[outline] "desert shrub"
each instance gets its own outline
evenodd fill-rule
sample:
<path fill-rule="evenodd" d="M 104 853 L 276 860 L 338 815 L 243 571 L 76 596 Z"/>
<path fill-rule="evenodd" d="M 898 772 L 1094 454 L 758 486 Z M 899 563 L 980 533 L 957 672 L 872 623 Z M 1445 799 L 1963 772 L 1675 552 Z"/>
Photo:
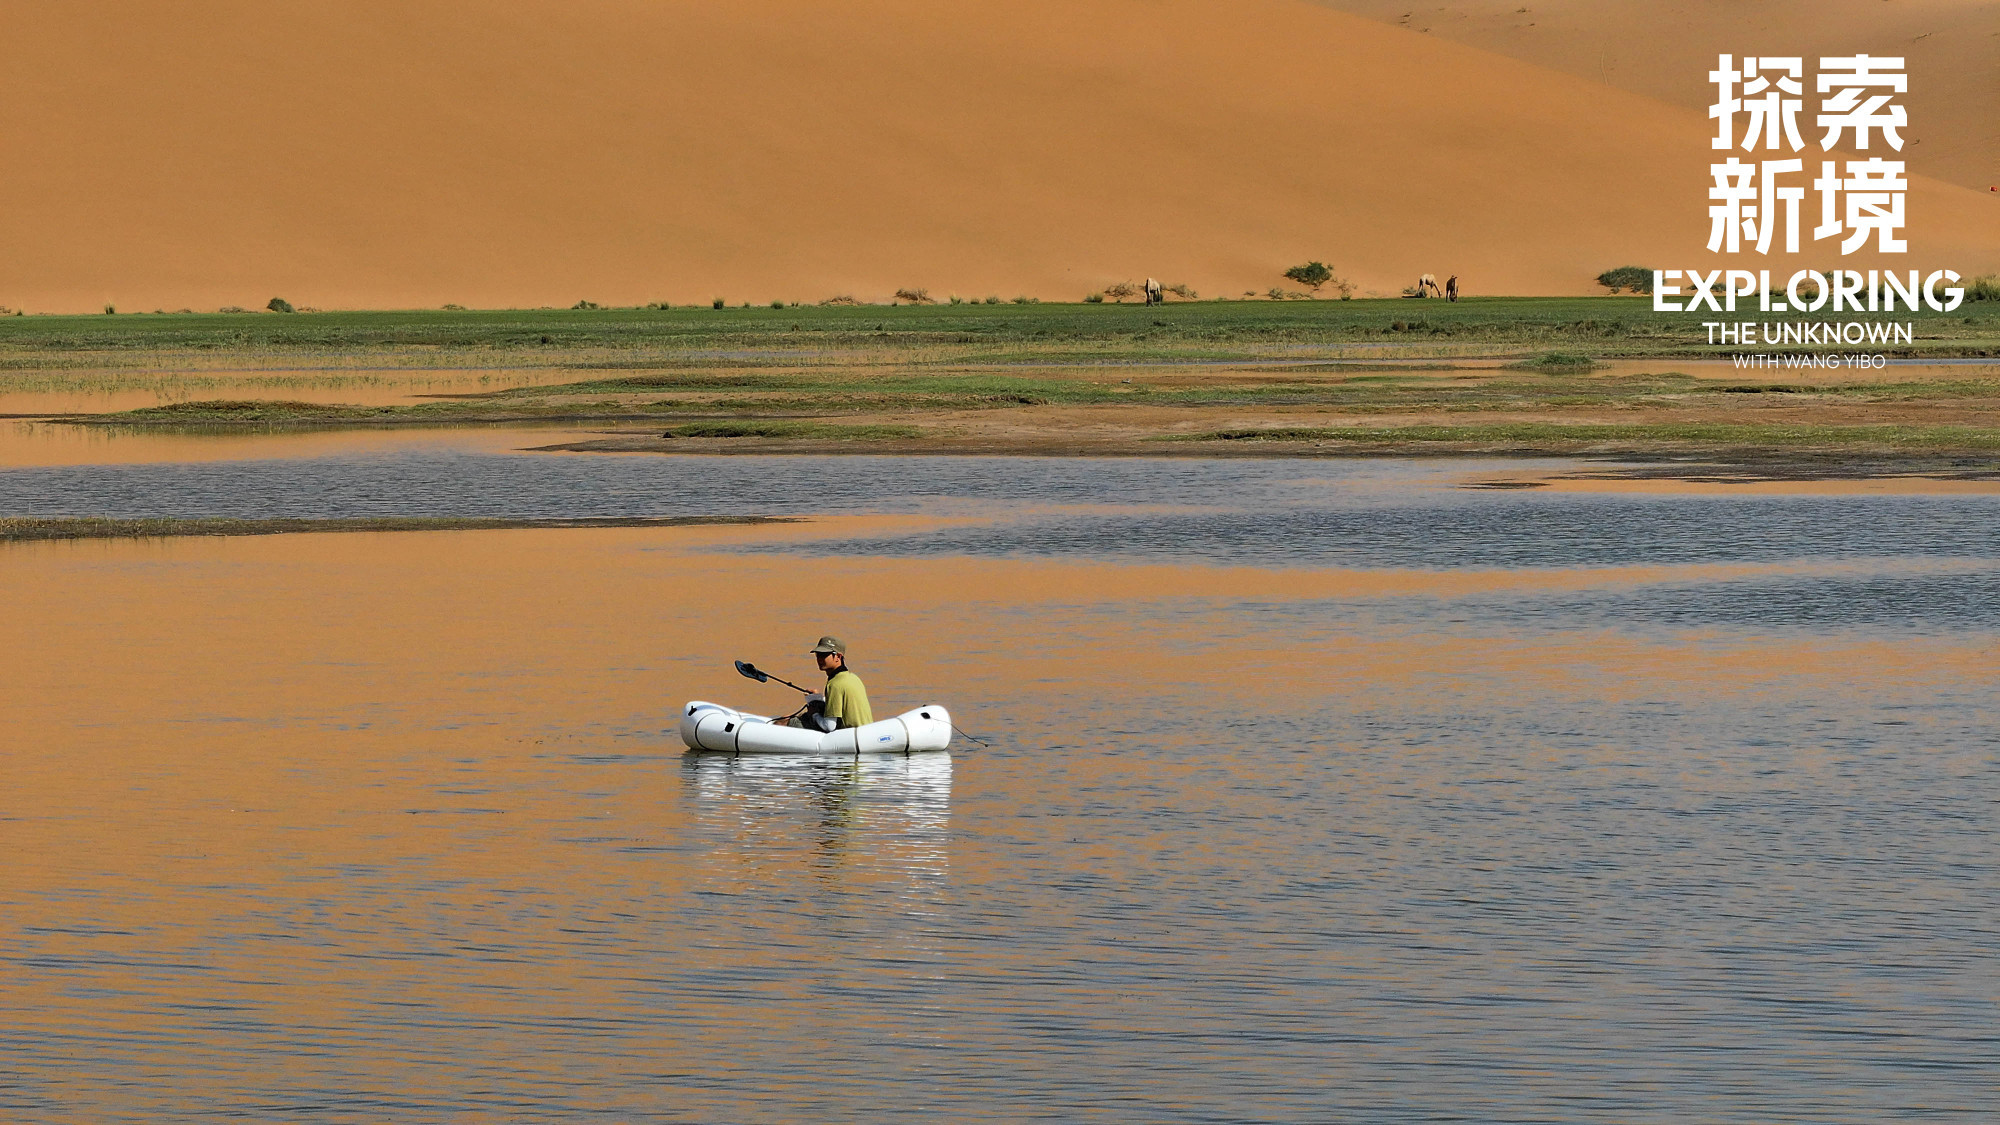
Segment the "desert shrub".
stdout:
<path fill-rule="evenodd" d="M 1119 282 L 1106 287 L 1103 291 L 1103 295 L 1119 302 L 1138 296 L 1140 291 L 1137 287 L 1128 282 Z"/>
<path fill-rule="evenodd" d="M 948 300 L 950 305 L 959 305 L 964 303 L 964 299 L 959 296 L 954 294 L 949 296 Z"/>
<path fill-rule="evenodd" d="M 596 310 L 602 307 L 596 303 L 588 300 L 579 300 L 575 305 L 571 306 L 571 310 Z"/>
<path fill-rule="evenodd" d="M 108 304 L 103 307 L 103 313 L 106 315 L 115 315 L 116 311 L 115 306 Z"/>
<path fill-rule="evenodd" d="M 894 295 L 896 299 L 913 304 L 930 304 L 935 303 L 925 288 L 901 288 L 896 291 Z"/>
<path fill-rule="evenodd" d="M 445 311 L 465 311 L 465 306 L 454 303 L 447 303 L 440 307 Z"/>
<path fill-rule="evenodd" d="M 1100 292 L 1095 292 L 1087 295 L 1084 299 L 1086 303 L 1102 304 L 1106 295 Z"/>
<path fill-rule="evenodd" d="M 726 306 L 726 302 L 724 298 L 720 297 L 714 297 L 712 303 L 712 308 L 716 310 L 723 310 Z"/>
<path fill-rule="evenodd" d="M 823 307 L 836 307 L 858 306 L 860 302 L 851 295 L 836 295 L 819 301 L 818 304 Z"/>
<path fill-rule="evenodd" d="M 1198 299 L 1197 292 L 1183 282 L 1166 287 L 1164 292 L 1186 300 L 1193 300 Z"/>
<path fill-rule="evenodd" d="M 1333 278 L 1333 270 L 1323 263 L 1313 260 L 1286 270 L 1282 276 L 1308 288 L 1315 292 Z"/>
<path fill-rule="evenodd" d="M 1018 305 L 1023 305 L 1039 303 L 1039 298 L 1030 297 L 1026 295 L 1018 295 L 1011 300 Z"/>
<path fill-rule="evenodd" d="M 1643 267 L 1627 266 L 1605 271 L 1596 278 L 1597 283 L 1604 286 L 1612 295 L 1623 291 L 1635 294 L 1651 294 L 1652 288 L 1653 270 Z"/>
<path fill-rule="evenodd" d="M 774 309 L 782 309 L 786 307 L 785 302 L 781 299 L 774 299 L 769 306 Z"/>
<path fill-rule="evenodd" d="M 281 297 L 272 297 L 265 308 L 270 311 L 281 313 L 292 313 L 296 311 L 290 303 Z"/>
<path fill-rule="evenodd" d="M 2000 275 L 1988 275 L 1971 279 L 1965 286 L 1965 300 L 1970 301 L 2000 301 Z"/>
<path fill-rule="evenodd" d="M 1287 299 L 1287 292 L 1279 287 L 1273 287 L 1266 292 L 1265 296 L 1271 300 L 1283 300 Z"/>
<path fill-rule="evenodd" d="M 1001 303 L 1001 299 L 996 295 L 990 295 L 984 299 L 984 303 L 988 305 L 997 305 Z"/>

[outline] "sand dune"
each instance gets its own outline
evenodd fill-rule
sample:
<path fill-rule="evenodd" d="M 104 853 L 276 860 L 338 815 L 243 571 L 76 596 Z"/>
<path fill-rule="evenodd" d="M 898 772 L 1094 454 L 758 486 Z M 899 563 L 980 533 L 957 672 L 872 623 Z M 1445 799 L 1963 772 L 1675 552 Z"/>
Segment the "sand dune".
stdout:
<path fill-rule="evenodd" d="M 1448 39 L 1703 112 L 1715 97 L 1706 77 L 1718 55 L 1795 55 L 1807 58 L 1864 53 L 1905 58 L 1911 89 L 1900 100 L 1911 113 L 1904 158 L 1912 171 L 1983 192 L 2000 182 L 2000 3 L 1987 0 L 1667 0 L 1611 4 L 1599 0 L 1316 0 L 1327 6 Z"/>
<path fill-rule="evenodd" d="M 1423 271 L 1464 276 L 1470 292 L 1581 293 L 1608 266 L 1699 261 L 1706 234 L 1706 121 L 1695 111 L 1300 0 L 859 1 L 519 0 L 445 4 L 362 0 L 326 7 L 208 0 L 166 6 L 128 0 L 87 6 L 9 3 L 10 64 L 0 72 L 0 304 L 46 311 L 260 305 L 273 294 L 316 307 L 569 304 L 886 297 L 901 285 L 947 293 L 1074 299 L 1109 282 L 1152 275 L 1228 296 L 1280 284 L 1284 266 L 1321 257 L 1368 290 L 1395 292 Z M 2000 205 L 1959 187 L 1921 181 L 1913 187 L 1912 264 L 2000 269 Z"/>

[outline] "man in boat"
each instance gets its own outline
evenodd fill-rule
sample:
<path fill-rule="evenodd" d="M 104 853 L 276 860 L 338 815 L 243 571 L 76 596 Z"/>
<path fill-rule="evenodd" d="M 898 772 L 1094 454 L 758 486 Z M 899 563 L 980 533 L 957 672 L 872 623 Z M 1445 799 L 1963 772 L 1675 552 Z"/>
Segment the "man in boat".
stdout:
<path fill-rule="evenodd" d="M 872 712 L 864 683 L 845 663 L 845 647 L 836 637 L 821 636 L 810 652 L 828 679 L 823 698 L 812 698 L 793 724 L 811 729 L 832 730 L 864 726 L 872 721 Z"/>

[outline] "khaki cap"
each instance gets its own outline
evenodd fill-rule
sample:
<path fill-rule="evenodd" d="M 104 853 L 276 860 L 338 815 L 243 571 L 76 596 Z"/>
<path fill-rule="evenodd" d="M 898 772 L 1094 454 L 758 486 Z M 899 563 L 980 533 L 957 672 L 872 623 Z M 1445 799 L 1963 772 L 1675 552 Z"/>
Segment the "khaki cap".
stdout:
<path fill-rule="evenodd" d="M 821 636 L 815 646 L 808 653 L 812 655 L 818 655 L 830 653 L 845 655 L 845 645 L 832 635 Z"/>

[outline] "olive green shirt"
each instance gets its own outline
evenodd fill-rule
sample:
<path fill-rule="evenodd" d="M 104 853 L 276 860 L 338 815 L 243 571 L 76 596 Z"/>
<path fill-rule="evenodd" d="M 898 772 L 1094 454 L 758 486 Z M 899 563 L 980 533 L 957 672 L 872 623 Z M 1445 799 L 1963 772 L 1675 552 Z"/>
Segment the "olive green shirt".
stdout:
<path fill-rule="evenodd" d="M 872 712 L 864 684 L 856 674 L 844 668 L 828 679 L 825 692 L 825 714 L 836 720 L 839 728 L 859 727 L 872 722 Z"/>

